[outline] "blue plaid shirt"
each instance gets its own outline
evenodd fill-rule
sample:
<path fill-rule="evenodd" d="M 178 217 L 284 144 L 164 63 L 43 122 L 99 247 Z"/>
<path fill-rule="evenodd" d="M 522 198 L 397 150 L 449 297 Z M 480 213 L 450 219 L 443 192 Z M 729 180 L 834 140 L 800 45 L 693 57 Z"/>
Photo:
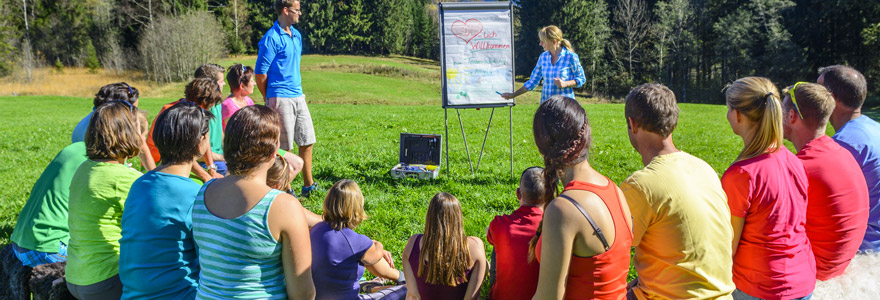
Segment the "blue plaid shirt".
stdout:
<path fill-rule="evenodd" d="M 557 95 L 565 96 L 574 99 L 575 95 L 572 87 L 560 88 L 553 83 L 553 78 L 560 78 L 564 81 L 575 80 L 577 88 L 583 86 L 586 80 L 585 75 L 577 54 L 570 51 L 563 47 L 560 53 L 556 65 L 552 64 L 552 58 L 550 52 L 546 51 L 541 54 L 536 65 L 531 74 L 529 80 L 523 85 L 528 90 L 533 90 L 543 78 L 542 93 L 540 102 L 542 103 L 551 97 Z"/>

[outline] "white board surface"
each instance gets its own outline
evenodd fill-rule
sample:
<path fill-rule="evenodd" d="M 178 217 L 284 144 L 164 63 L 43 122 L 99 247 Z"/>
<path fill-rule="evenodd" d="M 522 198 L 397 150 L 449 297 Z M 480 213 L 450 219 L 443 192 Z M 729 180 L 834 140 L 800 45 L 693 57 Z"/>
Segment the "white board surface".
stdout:
<path fill-rule="evenodd" d="M 514 82 L 512 15 L 509 2 L 495 2 L 489 5 L 485 3 L 441 3 L 440 11 L 441 55 L 441 65 L 443 76 L 443 107 L 493 107 L 514 105 L 514 99 L 506 100 L 497 93 L 513 92 Z"/>

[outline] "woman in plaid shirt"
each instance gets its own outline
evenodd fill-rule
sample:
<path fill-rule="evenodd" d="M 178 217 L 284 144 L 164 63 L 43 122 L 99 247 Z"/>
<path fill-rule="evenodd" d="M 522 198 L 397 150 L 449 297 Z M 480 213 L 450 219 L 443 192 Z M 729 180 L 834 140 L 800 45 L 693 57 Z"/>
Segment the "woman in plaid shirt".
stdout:
<path fill-rule="evenodd" d="M 552 25 L 542 28 L 539 32 L 540 44 L 545 51 L 541 54 L 529 80 L 519 89 L 513 93 L 503 93 L 502 98 L 511 99 L 534 89 L 543 78 L 544 82 L 542 90 L 541 103 L 553 96 L 560 95 L 574 99 L 575 97 L 573 87 L 581 87 L 585 82 L 584 72 L 577 55 L 568 40 L 564 39 L 561 31 L 557 26 Z M 552 84 L 548 84 L 548 80 L 552 80 Z"/>

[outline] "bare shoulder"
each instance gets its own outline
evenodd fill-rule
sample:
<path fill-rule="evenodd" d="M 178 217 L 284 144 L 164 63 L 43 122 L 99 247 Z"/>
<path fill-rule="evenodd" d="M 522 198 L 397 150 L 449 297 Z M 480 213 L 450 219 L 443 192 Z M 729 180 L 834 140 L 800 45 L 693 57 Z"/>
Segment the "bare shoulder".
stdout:
<path fill-rule="evenodd" d="M 412 250 L 414 246 L 416 239 L 420 234 L 413 234 L 408 240 L 403 253 L 401 254 L 405 257 L 408 257 Z"/>
<path fill-rule="evenodd" d="M 287 209 L 302 209 L 302 206 L 299 200 L 293 196 L 287 193 L 282 192 L 276 196 L 275 200 L 272 206 L 274 208 L 289 210 Z"/>

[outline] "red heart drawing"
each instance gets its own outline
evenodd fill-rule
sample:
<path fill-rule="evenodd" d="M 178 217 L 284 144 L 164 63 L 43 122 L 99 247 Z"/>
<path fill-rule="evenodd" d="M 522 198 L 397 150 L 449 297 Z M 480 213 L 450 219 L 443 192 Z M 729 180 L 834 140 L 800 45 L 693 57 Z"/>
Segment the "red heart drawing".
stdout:
<path fill-rule="evenodd" d="M 482 23 L 476 19 L 469 19 L 465 22 L 458 20 L 454 22 L 451 27 L 452 33 L 457 37 L 465 41 L 467 45 L 475 36 L 476 36 L 482 31 L 483 27 Z"/>

